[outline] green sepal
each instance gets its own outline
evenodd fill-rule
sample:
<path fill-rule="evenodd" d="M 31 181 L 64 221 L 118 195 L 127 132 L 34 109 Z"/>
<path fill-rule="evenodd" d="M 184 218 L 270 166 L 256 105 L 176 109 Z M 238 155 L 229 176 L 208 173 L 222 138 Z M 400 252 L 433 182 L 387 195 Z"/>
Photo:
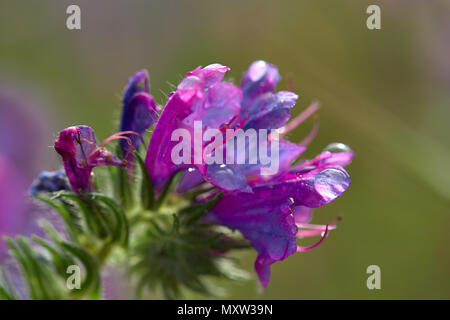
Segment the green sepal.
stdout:
<path fill-rule="evenodd" d="M 146 167 L 141 155 L 136 151 L 134 154 L 138 164 L 141 171 L 141 177 L 140 196 L 142 204 L 143 209 L 152 209 L 155 204 L 155 196 L 154 187 L 149 173 Z"/>
<path fill-rule="evenodd" d="M 90 205 L 87 203 L 86 198 L 79 195 L 75 193 L 66 191 L 60 191 L 54 194 L 54 198 L 58 198 L 67 199 L 72 201 L 76 203 L 79 208 L 80 212 L 82 213 L 83 219 L 89 232 L 96 235 L 100 234 L 100 230 L 101 228 L 98 221 L 96 221 L 95 216 Z"/>
<path fill-rule="evenodd" d="M 128 173 L 127 168 L 117 167 L 116 170 L 115 188 L 116 198 L 119 199 L 120 204 L 123 208 L 127 209 L 131 208 L 134 204 L 132 185 L 131 180 Z"/>
<path fill-rule="evenodd" d="M 158 198 L 156 201 L 155 205 L 155 209 L 158 209 L 164 204 L 169 192 L 176 184 L 181 176 L 182 171 L 176 171 L 169 179 L 165 185 Z"/>
<path fill-rule="evenodd" d="M 128 223 L 122 208 L 112 199 L 100 193 L 88 193 L 80 195 L 68 192 L 58 192 L 55 197 L 72 200 L 77 204 L 82 214 L 89 231 L 100 239 L 108 240 L 108 238 L 115 242 L 119 242 L 124 245 L 126 245 L 128 238 Z"/>
<path fill-rule="evenodd" d="M 56 211 L 57 211 L 62 218 L 65 224 L 66 229 L 71 240 L 76 241 L 78 234 L 82 232 L 82 226 L 80 226 L 79 216 L 75 211 L 71 204 L 66 201 L 59 199 L 51 198 L 41 193 L 40 193 L 35 196 L 35 198 L 49 205 Z"/>
<path fill-rule="evenodd" d="M 129 233 L 129 229 L 128 220 L 123 210 L 116 202 L 116 201 L 102 194 L 97 193 L 93 193 L 89 195 L 93 201 L 97 200 L 101 202 L 105 205 L 111 210 L 114 215 L 115 219 L 115 226 L 113 232 L 112 240 L 119 243 L 125 247 L 128 245 Z"/>
<path fill-rule="evenodd" d="M 221 193 L 216 194 L 213 198 L 206 202 L 198 204 L 195 204 L 180 211 L 180 216 L 182 219 L 184 225 L 189 226 L 193 225 L 197 222 L 209 211 L 214 207 L 221 198 L 223 196 L 223 192 L 219 192 Z"/>

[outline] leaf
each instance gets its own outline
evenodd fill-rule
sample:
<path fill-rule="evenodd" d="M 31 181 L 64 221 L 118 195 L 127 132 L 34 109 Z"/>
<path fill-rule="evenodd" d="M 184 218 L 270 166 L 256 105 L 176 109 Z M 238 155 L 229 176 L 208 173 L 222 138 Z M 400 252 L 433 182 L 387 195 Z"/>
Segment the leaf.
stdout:
<path fill-rule="evenodd" d="M 62 241 L 58 243 L 58 245 L 71 253 L 80 260 L 84 267 L 86 272 L 86 276 L 81 286 L 81 289 L 76 292 L 75 296 L 82 296 L 85 294 L 91 294 L 93 299 L 99 298 L 99 292 L 101 280 L 99 270 L 99 266 L 95 258 L 84 249 L 74 244 Z"/>
<path fill-rule="evenodd" d="M 6 290 L 7 289 L 4 289 L 0 284 L 0 300 L 15 300 L 14 297 L 10 296 Z"/>
<path fill-rule="evenodd" d="M 30 294 L 33 299 L 60 299 L 64 297 L 66 293 L 66 289 L 63 285 L 61 277 L 54 273 L 44 256 L 37 254 L 27 240 L 23 236 L 18 236 L 15 242 L 10 239 L 6 240 L 16 258 L 17 259 L 26 279 Z"/>
<path fill-rule="evenodd" d="M 34 275 L 33 268 L 26 256 L 25 256 L 20 249 L 12 239 L 8 237 L 5 237 L 4 240 L 10 248 L 12 256 L 16 259 L 18 263 L 24 277 L 25 277 L 31 298 L 35 299 L 39 299 L 43 295 L 41 292 L 39 282 L 38 284 Z"/>
<path fill-rule="evenodd" d="M 16 294 L 12 288 L 12 287 L 9 282 L 4 275 L 1 269 L 0 270 L 0 300 L 17 300 L 18 295 Z"/>

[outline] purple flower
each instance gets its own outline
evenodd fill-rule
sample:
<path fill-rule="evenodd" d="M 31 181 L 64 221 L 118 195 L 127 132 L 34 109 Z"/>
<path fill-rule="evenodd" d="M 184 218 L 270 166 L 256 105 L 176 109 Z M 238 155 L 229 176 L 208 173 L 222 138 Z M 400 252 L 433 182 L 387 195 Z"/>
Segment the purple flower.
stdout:
<path fill-rule="evenodd" d="M 178 142 L 170 140 L 172 133 L 175 129 L 182 128 L 192 133 L 194 129 L 194 121 L 201 120 L 204 126 L 208 128 L 219 128 L 224 124 L 230 122 L 240 111 L 240 102 L 242 98 L 240 89 L 231 83 L 221 82 L 228 67 L 218 64 L 213 64 L 203 68 L 199 67 L 188 73 L 178 86 L 176 91 L 171 94 L 153 131 L 150 141 L 145 163 L 156 188 L 159 189 L 170 177 L 176 170 L 185 170 L 191 167 L 187 164 L 174 164 L 171 158 L 172 149 Z M 205 169 L 205 164 L 196 166 L 202 173 Z"/>
<path fill-rule="evenodd" d="M 30 187 L 29 192 L 32 196 L 34 196 L 41 192 L 46 193 L 51 193 L 56 192 L 62 190 L 70 190 L 68 182 L 67 177 L 64 171 L 60 170 L 56 171 L 49 171 L 43 170 L 33 182 Z"/>
<path fill-rule="evenodd" d="M 3 236 L 13 236 L 17 234 L 27 234 L 36 233 L 35 220 L 42 217 L 42 213 L 32 202 L 28 201 L 27 188 L 35 176 L 39 167 L 44 163 L 48 162 L 49 158 L 39 152 L 46 144 L 46 136 L 50 126 L 46 121 L 46 112 L 33 97 L 28 96 L 22 87 L 18 88 L 10 88 L 0 85 L 0 264 L 7 253 L 7 244 L 2 240 Z"/>
<path fill-rule="evenodd" d="M 132 131 L 137 133 L 142 136 L 149 127 L 154 124 L 158 116 L 158 112 L 159 108 L 156 104 L 152 96 L 148 94 L 149 90 L 149 78 L 147 70 L 140 70 L 133 75 L 129 80 L 127 85 L 124 90 L 122 102 L 123 106 L 119 131 Z M 137 135 L 125 135 L 130 138 L 133 144 L 133 147 L 136 151 L 141 141 Z M 125 156 L 128 150 L 128 144 L 126 140 L 121 140 L 120 145 L 123 157 Z"/>
<path fill-rule="evenodd" d="M 183 164 L 175 165 L 171 158 L 171 152 L 177 142 L 171 140 L 171 134 L 176 129 L 182 128 L 191 133 L 194 131 L 194 121 L 202 121 L 203 129 L 211 128 L 221 130 L 225 142 L 228 138 L 225 133 L 226 129 L 240 129 L 245 130 L 252 129 L 256 131 L 259 139 L 259 129 L 273 130 L 283 127 L 290 116 L 290 110 L 296 103 L 297 95 L 286 91 L 274 92 L 275 87 L 280 78 L 276 67 L 263 61 L 258 61 L 253 63 L 245 74 L 240 88 L 228 82 L 222 82 L 225 73 L 229 68 L 219 64 L 210 65 L 204 68 L 199 67 L 188 73 L 178 86 L 176 91 L 172 93 L 156 125 L 150 142 L 146 160 L 147 167 L 158 189 L 175 171 L 190 169 L 185 174 L 178 189 L 184 191 L 202 181 L 207 181 L 224 190 L 252 190 L 247 180 L 248 175 L 258 175 L 260 170 L 264 166 L 259 158 L 259 153 L 255 164 L 208 164 Z M 306 148 L 280 138 L 280 163 L 279 174 L 289 169 L 291 161 Z M 202 142 L 202 154 L 208 143 Z M 270 137 L 267 137 L 269 149 L 271 144 Z M 195 158 L 195 150 L 191 152 L 191 157 Z M 235 160 L 239 152 L 234 152 Z M 245 148 L 249 149 L 248 140 Z"/>
<path fill-rule="evenodd" d="M 112 166 L 126 166 L 128 157 L 131 155 L 132 145 L 131 139 L 123 135 L 128 134 L 137 134 L 129 131 L 116 133 L 107 139 L 98 147 L 97 142 L 93 130 L 87 126 L 74 126 L 65 129 L 60 132 L 59 138 L 55 141 L 54 148 L 61 156 L 67 177 L 72 188 L 76 192 L 88 192 L 92 191 L 92 185 L 91 181 L 93 168 L 99 166 L 111 165 Z M 123 160 L 119 159 L 105 148 L 105 144 L 110 140 L 122 139 L 128 142 L 128 150 Z"/>
<path fill-rule="evenodd" d="M 308 251 L 320 244 L 326 236 L 328 231 L 336 227 L 337 220 L 325 226 L 308 224 L 312 217 L 312 209 L 330 203 L 343 193 L 350 184 L 350 177 L 341 165 L 348 163 L 353 155 L 351 151 L 346 152 L 347 162 L 341 161 L 344 157 L 343 152 L 334 154 L 326 151 L 314 159 L 292 168 L 283 175 L 267 181 L 258 181 L 251 183 L 253 193 L 237 191 L 225 193 L 221 199 L 207 215 L 206 220 L 218 223 L 240 231 L 250 242 L 258 253 L 255 263 L 255 269 L 263 286 L 267 286 L 270 279 L 270 265 L 277 261 L 283 260 L 295 252 Z M 302 247 L 297 244 L 297 238 L 322 235 L 321 240 L 311 247 Z"/>
<path fill-rule="evenodd" d="M 259 129 L 264 129 L 270 132 L 271 130 L 282 128 L 290 117 L 290 110 L 296 103 L 298 96 L 294 93 L 287 91 L 274 92 L 275 88 L 280 79 L 278 70 L 275 66 L 261 60 L 252 63 L 248 70 L 244 74 L 241 84 L 241 89 L 243 96 L 240 113 L 241 119 L 245 120 L 242 126 L 242 130 L 255 130 L 259 141 L 260 133 Z M 205 180 L 225 190 L 231 191 L 234 190 L 249 191 L 248 176 L 259 176 L 260 169 L 266 165 L 263 165 L 258 152 L 254 152 L 257 156 L 256 163 L 243 165 L 241 164 L 222 164 L 213 164 L 208 166 L 205 176 Z M 304 146 L 298 145 L 282 139 L 278 139 L 279 147 L 279 162 L 278 175 L 289 169 L 290 163 L 305 150 Z M 248 149 L 246 163 L 249 163 L 248 156 L 251 152 L 251 147 L 247 139 L 245 149 Z M 269 150 L 272 142 L 268 136 L 267 141 Z M 239 149 L 234 154 L 236 159 Z"/>
<path fill-rule="evenodd" d="M 276 67 L 264 61 L 255 61 L 244 74 L 240 87 L 221 81 L 229 68 L 218 64 L 211 65 L 204 68 L 199 67 L 188 73 L 171 95 L 155 127 L 146 157 L 146 165 L 156 187 L 160 188 L 176 170 L 184 170 L 184 175 L 176 190 L 183 192 L 205 181 L 214 185 L 225 192 L 222 198 L 206 216 L 206 221 L 222 224 L 240 231 L 251 243 L 258 253 L 255 263 L 255 269 L 263 286 L 267 286 L 270 279 L 270 265 L 298 251 L 310 250 L 322 242 L 330 229 L 336 228 L 337 220 L 325 226 L 308 224 L 312 217 L 312 209 L 330 203 L 344 192 L 350 184 L 349 174 L 342 168 L 352 160 L 353 152 L 343 144 L 331 144 L 314 159 L 301 161 L 292 166 L 292 161 L 301 154 L 317 133 L 318 125 L 317 120 L 311 132 L 301 143 L 296 144 L 283 139 L 284 135 L 292 130 L 317 111 L 319 104 L 313 104 L 290 122 L 290 110 L 295 104 L 298 96 L 290 91 L 274 91 L 280 77 Z M 234 161 L 241 150 L 230 150 L 225 141 L 235 138 L 228 136 L 227 129 L 255 130 L 258 142 L 264 129 L 267 133 L 267 150 L 275 142 L 279 144 L 279 170 L 270 176 L 262 176 L 260 169 L 265 166 L 259 157 L 252 164 L 248 161 L 251 145 L 245 141 L 246 159 L 244 165 L 237 162 L 208 164 L 195 162 L 175 164 L 171 157 L 171 150 L 178 144 L 170 138 L 175 129 L 183 128 L 195 138 L 195 121 L 202 121 L 203 129 L 211 128 L 219 129 L 219 142 L 224 148 L 225 155 L 233 152 Z M 322 235 L 316 244 L 310 247 L 298 246 L 297 238 Z M 195 158 L 197 151 L 194 146 L 187 157 Z M 202 140 L 200 144 L 202 153 L 209 145 Z"/>
<path fill-rule="evenodd" d="M 24 193 L 26 189 L 26 185 L 24 180 L 20 173 L 13 164 L 5 157 L 0 154 L 0 261 L 5 251 L 6 245 L 1 238 L 6 235 L 13 235 L 19 231 L 22 230 L 26 221 L 26 216 L 25 212 L 26 208 Z"/>

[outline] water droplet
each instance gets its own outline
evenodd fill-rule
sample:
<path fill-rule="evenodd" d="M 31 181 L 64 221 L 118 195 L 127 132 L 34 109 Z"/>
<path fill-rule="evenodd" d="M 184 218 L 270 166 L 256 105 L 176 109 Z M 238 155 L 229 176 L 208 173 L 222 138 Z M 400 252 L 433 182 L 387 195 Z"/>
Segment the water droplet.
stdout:
<path fill-rule="evenodd" d="M 351 152 L 352 150 L 346 145 L 342 143 L 331 143 L 324 148 L 324 151 L 327 151 L 333 153 L 347 152 Z"/>

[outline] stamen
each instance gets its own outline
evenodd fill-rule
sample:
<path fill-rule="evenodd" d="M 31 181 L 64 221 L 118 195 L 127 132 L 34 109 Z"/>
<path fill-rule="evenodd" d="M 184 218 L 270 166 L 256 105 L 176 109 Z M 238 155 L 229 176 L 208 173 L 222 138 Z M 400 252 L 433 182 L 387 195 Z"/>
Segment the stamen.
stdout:
<path fill-rule="evenodd" d="M 314 102 L 304 110 L 301 114 L 297 116 L 292 120 L 285 126 L 279 129 L 279 132 L 281 137 L 283 136 L 294 129 L 307 119 L 319 109 L 319 104 L 318 102 Z"/>
<path fill-rule="evenodd" d="M 124 135 L 135 135 L 139 137 L 144 144 L 144 141 L 141 135 L 133 131 L 123 131 L 114 134 L 109 137 L 102 142 L 99 147 L 96 148 L 90 155 L 94 154 L 105 147 L 105 145 L 111 141 L 116 140 L 126 140 L 128 145 L 128 148 L 125 156 L 123 160 L 122 161 L 123 165 L 126 165 L 128 161 L 127 160 L 131 153 L 133 146 L 131 138 L 130 138 Z"/>
<path fill-rule="evenodd" d="M 323 233 L 321 238 L 318 242 L 311 246 L 307 247 L 305 247 L 297 246 L 297 252 L 304 252 L 309 251 L 313 249 L 322 243 L 322 242 L 326 237 L 328 233 L 328 225 L 326 225 L 324 233 Z"/>
<path fill-rule="evenodd" d="M 298 223 L 296 224 L 298 228 L 314 230 L 321 230 L 321 231 L 325 230 L 326 226 L 325 225 L 309 224 Z M 340 220 L 342 220 L 342 218 L 341 216 L 337 216 L 332 222 L 328 224 L 330 230 L 331 230 L 335 229 Z"/>
<path fill-rule="evenodd" d="M 87 139 L 83 138 L 82 140 L 81 135 L 80 129 L 79 131 L 78 129 L 77 135 L 75 139 L 75 141 L 79 144 L 82 155 L 84 158 L 84 164 L 88 163 L 86 153 L 85 155 L 85 151 L 81 142 L 83 139 L 83 141 L 87 141 L 90 142 Z"/>
<path fill-rule="evenodd" d="M 145 144 L 145 143 L 142 136 L 138 133 L 133 131 L 122 131 L 114 134 L 108 138 L 104 140 L 100 146 L 100 147 L 104 147 L 107 143 L 113 140 L 120 139 L 122 138 L 119 138 L 125 135 L 134 135 L 138 136 L 143 144 Z"/>
<path fill-rule="evenodd" d="M 301 238 L 314 236 L 321 235 L 321 239 L 315 244 L 309 247 L 305 247 L 297 246 L 297 252 L 303 252 L 311 250 L 318 246 L 327 236 L 329 230 L 335 229 L 338 223 L 341 219 L 343 218 L 339 216 L 329 224 L 325 225 L 305 224 L 296 224 L 301 229 L 307 229 L 305 230 L 299 230 L 296 235 Z"/>
<path fill-rule="evenodd" d="M 314 122 L 313 127 L 310 132 L 299 144 L 301 146 L 308 146 L 310 142 L 314 139 L 318 132 L 320 124 L 319 125 L 318 115 L 314 115 Z"/>

